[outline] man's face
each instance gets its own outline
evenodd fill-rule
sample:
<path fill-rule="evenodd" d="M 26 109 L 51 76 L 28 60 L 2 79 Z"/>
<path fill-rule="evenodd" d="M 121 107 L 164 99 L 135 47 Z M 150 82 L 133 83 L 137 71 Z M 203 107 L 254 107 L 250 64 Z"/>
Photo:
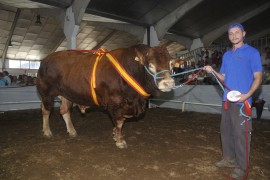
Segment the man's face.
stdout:
<path fill-rule="evenodd" d="M 231 43 L 236 45 L 237 44 L 241 42 L 243 42 L 244 38 L 246 34 L 246 32 L 241 30 L 240 28 L 236 27 L 235 28 L 231 28 L 228 33 L 229 39 L 231 42 Z"/>

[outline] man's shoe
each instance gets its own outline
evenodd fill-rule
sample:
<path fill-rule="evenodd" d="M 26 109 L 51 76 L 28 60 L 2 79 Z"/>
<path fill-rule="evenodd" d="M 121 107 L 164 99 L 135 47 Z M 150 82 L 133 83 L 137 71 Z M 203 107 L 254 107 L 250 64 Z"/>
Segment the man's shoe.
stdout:
<path fill-rule="evenodd" d="M 233 172 L 232 172 L 230 176 L 235 179 L 237 179 L 241 180 L 245 175 L 246 174 L 245 171 L 239 168 L 235 168 Z"/>
<path fill-rule="evenodd" d="M 215 166 L 219 168 L 223 168 L 227 167 L 231 168 L 236 167 L 236 164 L 232 161 L 227 160 L 223 159 L 220 161 L 215 163 Z"/>

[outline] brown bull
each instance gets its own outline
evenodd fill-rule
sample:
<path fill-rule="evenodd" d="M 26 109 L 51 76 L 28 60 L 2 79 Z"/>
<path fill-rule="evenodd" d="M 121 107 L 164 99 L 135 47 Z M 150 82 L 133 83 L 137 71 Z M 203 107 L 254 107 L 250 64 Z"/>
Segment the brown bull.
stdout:
<path fill-rule="evenodd" d="M 71 121 L 70 112 L 73 102 L 81 106 L 79 107 L 90 107 L 95 105 L 92 91 L 96 94 L 98 104 L 107 110 L 115 125 L 113 132 L 117 147 L 126 149 L 127 145 L 121 133 L 122 127 L 126 118 L 138 116 L 145 112 L 148 96 L 142 96 L 123 79 L 109 61 L 107 57 L 103 55 L 96 67 L 94 75 L 95 81 L 95 88 L 91 89 L 90 84 L 93 73 L 93 68 L 97 54 L 74 51 L 62 51 L 51 54 L 42 61 L 38 72 L 37 87 L 42 99 L 43 127 L 44 135 L 48 137 L 52 136 L 49 125 L 49 115 L 54 103 L 53 103 L 55 96 L 61 96 L 61 101 L 60 112 L 66 124 L 68 132 L 70 136 L 76 136 L 77 134 Z M 110 51 L 110 54 L 114 56 L 129 75 L 133 77 L 148 94 L 156 96 L 162 92 L 170 91 L 174 85 L 174 81 L 169 75 L 170 70 L 169 65 L 170 55 L 165 47 L 159 47 L 151 48 L 145 45 L 139 45 L 128 48 Z M 151 73 L 154 74 L 163 71 L 158 75 L 164 77 L 159 79 L 155 82 L 152 76 L 145 70 L 144 65 L 148 68 Z"/>

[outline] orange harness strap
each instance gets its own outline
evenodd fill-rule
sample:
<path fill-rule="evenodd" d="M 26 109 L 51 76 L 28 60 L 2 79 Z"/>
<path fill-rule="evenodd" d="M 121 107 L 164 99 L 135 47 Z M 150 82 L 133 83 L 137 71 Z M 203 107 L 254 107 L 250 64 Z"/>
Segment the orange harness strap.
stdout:
<path fill-rule="evenodd" d="M 100 49 L 97 53 L 97 58 L 96 56 L 95 62 L 94 64 L 92 73 L 90 75 L 90 79 L 89 77 L 90 83 L 90 94 L 94 103 L 97 105 L 99 105 L 96 94 L 95 90 L 96 86 L 96 68 L 98 63 L 103 56 L 105 51 L 102 49 Z"/>
<path fill-rule="evenodd" d="M 105 54 L 113 66 L 117 71 L 120 76 L 136 91 L 141 95 L 147 97 L 148 97 L 151 95 L 147 93 L 133 77 L 128 74 L 128 73 L 123 67 L 111 53 L 106 50 L 102 49 L 100 49 L 95 51 L 92 50 L 88 51 L 89 52 L 93 52 L 97 54 L 97 56 L 94 64 L 92 73 L 90 73 L 90 94 L 92 98 L 94 103 L 97 105 L 99 105 L 99 103 L 97 99 L 95 88 L 96 88 L 96 70 L 98 63 L 103 56 Z M 88 52 L 85 50 L 83 51 L 80 52 Z"/>

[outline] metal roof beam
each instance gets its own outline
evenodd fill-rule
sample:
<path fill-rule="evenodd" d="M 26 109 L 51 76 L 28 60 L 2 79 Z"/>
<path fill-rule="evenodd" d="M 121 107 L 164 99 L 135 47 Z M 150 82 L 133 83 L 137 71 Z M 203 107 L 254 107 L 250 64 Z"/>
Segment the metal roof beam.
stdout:
<path fill-rule="evenodd" d="M 75 19 L 75 23 L 76 25 L 80 25 L 82 19 L 85 13 L 87 7 L 91 0 L 77 0 L 73 2 L 72 7 L 74 14 Z"/>
<path fill-rule="evenodd" d="M 112 30 L 106 37 L 93 48 L 91 49 L 98 49 L 112 37 L 116 32 L 116 30 Z"/>
<path fill-rule="evenodd" d="M 142 42 L 144 37 L 145 29 L 145 28 L 140 26 L 124 23 L 116 23 L 104 22 L 100 22 L 94 21 L 96 22 L 88 22 L 89 25 L 98 26 L 102 26 L 107 28 L 114 29 L 127 32 L 135 36 Z"/>
<path fill-rule="evenodd" d="M 78 29 L 85 13 L 86 8 L 91 0 L 75 0 L 77 1 L 72 1 L 73 3 L 66 9 L 65 10 L 61 9 L 38 9 L 38 12 L 43 15 L 50 16 L 51 16 L 59 20 L 64 30 L 65 35 L 67 39 L 69 48 L 75 48 L 76 40 L 76 36 L 78 32 Z M 62 43 L 60 40 L 59 42 L 53 49 L 54 52 L 59 46 Z M 65 39 L 63 38 L 62 42 L 63 41 Z"/>
<path fill-rule="evenodd" d="M 51 6 L 60 8 L 65 9 L 69 7 L 73 2 L 75 0 L 30 0 L 32 1 L 40 3 L 49 5 Z"/>
<path fill-rule="evenodd" d="M 182 17 L 189 11 L 196 6 L 202 2 L 204 0 L 190 0 L 186 2 L 186 3 L 179 7 L 177 9 L 170 13 L 162 19 L 155 24 L 154 27 L 157 32 L 157 33 L 159 40 L 163 39 L 164 36 L 171 27 Z"/>
<path fill-rule="evenodd" d="M 242 16 L 237 18 L 210 32 L 206 34 L 201 38 L 204 45 L 206 47 L 212 44 L 212 42 L 222 35 L 222 34 L 226 33 L 227 29 L 231 23 L 237 22 L 241 23 L 244 22 L 253 17 L 261 13 L 269 8 L 270 8 L 270 2 L 268 2 L 257 8 L 249 12 Z"/>
<path fill-rule="evenodd" d="M 270 33 L 270 28 L 266 29 L 258 33 L 251 36 L 248 36 L 246 39 L 246 41 L 248 41 L 261 38 L 261 37 L 265 37 L 269 35 Z"/>
<path fill-rule="evenodd" d="M 192 42 L 193 41 L 189 38 L 183 36 L 179 36 L 174 34 L 167 34 L 164 36 L 164 40 L 165 39 L 175 42 L 176 42 L 186 47 L 186 49 L 190 49 Z"/>

